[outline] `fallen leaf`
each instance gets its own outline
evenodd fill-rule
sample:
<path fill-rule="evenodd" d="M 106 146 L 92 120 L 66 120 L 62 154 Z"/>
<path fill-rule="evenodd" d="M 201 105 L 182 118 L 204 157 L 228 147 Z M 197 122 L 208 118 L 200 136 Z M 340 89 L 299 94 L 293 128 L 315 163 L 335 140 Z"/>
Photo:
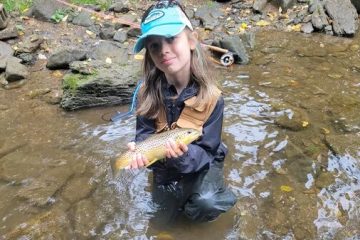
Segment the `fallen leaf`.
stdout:
<path fill-rule="evenodd" d="M 325 134 L 329 134 L 330 132 L 331 131 L 326 128 L 321 128 L 322 132 Z"/>
<path fill-rule="evenodd" d="M 302 121 L 302 127 L 306 127 L 310 124 L 309 123 L 308 121 Z"/>
<path fill-rule="evenodd" d="M 291 28 L 292 31 L 296 32 L 300 32 L 301 30 L 302 25 L 300 24 L 295 24 L 297 25 L 292 25 Z"/>
<path fill-rule="evenodd" d="M 285 185 L 283 185 L 280 187 L 281 191 L 285 192 L 289 192 L 293 191 L 293 188 L 289 186 Z"/>
<path fill-rule="evenodd" d="M 63 76 L 62 72 L 61 72 L 58 70 L 55 71 L 51 74 L 55 77 L 58 77 L 59 78 Z"/>
<path fill-rule="evenodd" d="M 137 60 L 143 60 L 144 58 L 144 56 L 140 54 L 136 54 L 135 56 L 134 54 L 134 59 Z"/>
<path fill-rule="evenodd" d="M 261 26 L 261 27 L 270 25 L 270 23 L 269 22 L 264 20 L 261 20 L 256 23 L 257 26 Z"/>

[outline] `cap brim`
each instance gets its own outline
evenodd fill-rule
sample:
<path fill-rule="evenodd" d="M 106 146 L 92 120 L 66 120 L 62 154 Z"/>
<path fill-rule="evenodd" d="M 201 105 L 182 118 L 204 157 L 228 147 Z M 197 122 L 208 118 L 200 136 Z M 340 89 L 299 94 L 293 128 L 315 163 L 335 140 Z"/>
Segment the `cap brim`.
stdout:
<path fill-rule="evenodd" d="M 165 24 L 167 25 L 162 25 L 154 27 L 147 32 L 147 33 L 140 36 L 137 41 L 134 47 L 133 52 L 136 53 L 140 52 L 144 47 L 146 38 L 149 36 L 155 36 L 172 37 L 177 35 L 182 32 L 182 30 L 187 26 L 184 24 Z"/>

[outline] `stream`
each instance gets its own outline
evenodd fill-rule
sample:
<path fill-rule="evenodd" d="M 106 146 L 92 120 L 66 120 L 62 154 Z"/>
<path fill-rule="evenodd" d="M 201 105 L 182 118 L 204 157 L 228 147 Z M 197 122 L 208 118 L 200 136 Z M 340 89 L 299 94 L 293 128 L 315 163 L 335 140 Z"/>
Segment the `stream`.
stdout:
<path fill-rule="evenodd" d="M 306 35 L 298 33 L 264 31 L 256 34 L 256 45 L 250 52 L 250 65 L 234 65 L 228 68 L 218 67 L 219 81 L 225 101 L 223 139 L 229 150 L 225 163 L 224 175 L 227 183 L 238 198 L 237 204 L 229 211 L 211 223 L 194 223 L 181 219 L 173 226 L 154 227 L 151 220 L 155 207 L 151 200 L 151 172 L 147 170 L 128 172 L 116 180 L 112 177 L 110 161 L 127 149 L 126 144 L 134 139 L 135 129 L 135 116 L 114 123 L 103 121 L 117 111 L 126 111 L 128 106 L 89 109 L 66 113 L 59 106 L 46 103 L 43 98 L 30 94 L 37 89 L 56 88 L 61 84 L 61 77 L 55 76 L 54 72 L 38 66 L 45 63 L 38 62 L 32 69 L 30 77 L 24 86 L 10 90 L 0 89 L 0 235 L 0 239 L 210 239 L 360 239 L 360 35 L 350 39 L 334 37 L 318 34 Z"/>

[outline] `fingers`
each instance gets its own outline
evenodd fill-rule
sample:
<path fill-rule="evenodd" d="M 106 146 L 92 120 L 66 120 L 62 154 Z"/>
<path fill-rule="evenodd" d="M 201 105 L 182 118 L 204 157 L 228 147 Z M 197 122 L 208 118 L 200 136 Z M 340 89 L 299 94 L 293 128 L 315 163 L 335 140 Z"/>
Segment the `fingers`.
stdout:
<path fill-rule="evenodd" d="M 176 158 L 181 156 L 186 152 L 188 151 L 188 146 L 187 148 L 186 144 L 181 143 L 177 144 L 175 141 L 171 140 L 166 143 L 166 147 L 167 149 L 166 154 L 167 158 Z"/>
<path fill-rule="evenodd" d="M 130 151 L 134 151 L 136 146 L 135 142 L 130 142 L 127 144 L 127 148 L 128 147 Z"/>
<path fill-rule="evenodd" d="M 143 154 L 139 153 L 134 153 L 134 156 L 130 166 L 131 169 L 135 169 L 140 168 L 146 166 L 149 162 L 148 160 Z"/>

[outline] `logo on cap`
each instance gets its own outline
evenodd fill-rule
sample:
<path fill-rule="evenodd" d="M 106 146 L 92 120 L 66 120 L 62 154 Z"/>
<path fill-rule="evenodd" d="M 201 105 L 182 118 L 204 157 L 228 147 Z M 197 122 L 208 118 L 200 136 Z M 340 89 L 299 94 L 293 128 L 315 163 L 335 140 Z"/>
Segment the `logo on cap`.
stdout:
<path fill-rule="evenodd" d="M 152 12 L 151 12 L 149 16 L 147 16 L 145 20 L 144 19 L 143 24 L 146 24 L 153 21 L 158 19 L 164 16 L 166 14 L 162 11 L 160 10 L 156 10 Z"/>

